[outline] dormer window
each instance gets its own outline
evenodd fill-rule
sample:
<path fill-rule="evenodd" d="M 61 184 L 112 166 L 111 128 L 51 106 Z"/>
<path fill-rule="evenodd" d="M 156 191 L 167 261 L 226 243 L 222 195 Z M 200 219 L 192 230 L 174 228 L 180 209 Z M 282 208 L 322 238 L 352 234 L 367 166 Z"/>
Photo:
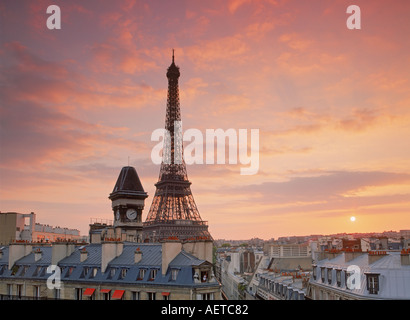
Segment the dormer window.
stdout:
<path fill-rule="evenodd" d="M 176 281 L 179 271 L 179 269 L 171 269 L 171 279 L 172 281 Z"/>
<path fill-rule="evenodd" d="M 20 276 L 24 276 L 26 273 L 29 267 L 27 266 L 23 266 Z"/>
<path fill-rule="evenodd" d="M 128 269 L 126 268 L 122 268 L 124 269 L 121 269 L 120 279 L 124 279 L 127 273 Z"/>
<path fill-rule="evenodd" d="M 152 281 L 154 280 L 157 274 L 158 270 L 159 269 L 151 269 L 150 272 L 150 276 L 149 280 Z"/>
<path fill-rule="evenodd" d="M 110 268 L 108 276 L 108 279 L 112 279 L 114 277 L 116 270 L 116 268 Z"/>
<path fill-rule="evenodd" d="M 33 276 L 39 276 L 41 268 L 43 268 L 41 266 L 37 266 L 33 274 Z"/>
<path fill-rule="evenodd" d="M 379 274 L 366 274 L 367 285 L 367 289 L 369 292 L 369 294 L 378 294 L 379 288 Z"/>
<path fill-rule="evenodd" d="M 87 275 L 89 271 L 89 267 L 84 267 L 82 272 L 80 276 L 80 278 L 85 278 Z"/>
<path fill-rule="evenodd" d="M 139 272 L 137 280 L 143 280 L 145 275 L 146 269 L 142 269 L 144 268 L 140 269 L 139 268 Z"/>
<path fill-rule="evenodd" d="M 207 282 L 208 280 L 208 271 L 201 271 L 201 282 Z"/>
<path fill-rule="evenodd" d="M 327 269 L 327 273 L 328 283 L 331 284 L 332 284 L 332 269 L 330 268 Z"/>
<path fill-rule="evenodd" d="M 321 267 L 321 278 L 323 284 L 325 281 L 325 267 Z"/>
<path fill-rule="evenodd" d="M 66 273 L 65 278 L 66 278 L 70 277 L 73 271 L 74 271 L 74 267 L 70 266 L 69 268 L 68 266 L 68 269 Z"/>
<path fill-rule="evenodd" d="M 342 286 L 341 285 L 341 270 L 336 270 L 336 282 L 338 287 Z"/>
<path fill-rule="evenodd" d="M 316 280 L 317 276 L 317 266 L 313 266 L 313 273 L 312 274 L 313 280 Z"/>
<path fill-rule="evenodd" d="M 93 269 L 92 267 L 92 271 L 90 277 L 90 278 L 94 278 L 97 274 L 98 270 L 98 268 L 94 267 Z"/>

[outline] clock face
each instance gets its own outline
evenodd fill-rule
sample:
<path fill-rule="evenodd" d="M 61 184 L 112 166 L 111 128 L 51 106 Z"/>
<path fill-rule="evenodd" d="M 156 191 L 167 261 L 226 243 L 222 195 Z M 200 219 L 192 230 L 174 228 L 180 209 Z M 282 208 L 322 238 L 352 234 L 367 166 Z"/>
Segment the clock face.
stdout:
<path fill-rule="evenodd" d="M 137 211 L 134 209 L 128 209 L 126 213 L 127 218 L 130 220 L 134 220 L 137 216 Z"/>

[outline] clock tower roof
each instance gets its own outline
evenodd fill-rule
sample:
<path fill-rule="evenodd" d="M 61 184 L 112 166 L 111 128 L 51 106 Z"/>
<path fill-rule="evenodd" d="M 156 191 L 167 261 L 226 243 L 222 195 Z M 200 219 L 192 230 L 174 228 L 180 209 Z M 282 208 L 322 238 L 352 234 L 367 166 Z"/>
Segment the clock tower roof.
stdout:
<path fill-rule="evenodd" d="M 144 190 L 136 170 L 135 167 L 127 166 L 122 168 L 116 183 L 112 192 L 109 196 L 110 199 L 113 200 L 120 198 L 139 198 L 144 199 L 148 197 L 147 193 Z"/>

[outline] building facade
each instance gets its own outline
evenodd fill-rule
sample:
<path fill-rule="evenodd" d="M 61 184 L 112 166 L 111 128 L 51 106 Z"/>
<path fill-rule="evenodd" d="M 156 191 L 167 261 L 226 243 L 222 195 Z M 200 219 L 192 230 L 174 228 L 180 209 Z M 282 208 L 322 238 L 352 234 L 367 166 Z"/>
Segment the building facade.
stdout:
<path fill-rule="evenodd" d="M 200 245 L 199 243 L 166 242 L 153 244 L 115 241 L 111 240 L 98 244 L 78 244 L 71 242 L 58 242 L 46 245 L 41 245 L 29 243 L 16 243 L 0 248 L 0 299 L 28 299 L 109 300 L 113 299 L 132 300 L 221 300 L 220 286 L 213 273 L 212 264 L 203 257 L 199 258 L 190 253 L 195 251 L 194 247 Z"/>
<path fill-rule="evenodd" d="M 410 299 L 410 262 L 409 258 L 410 250 L 403 249 L 402 251 L 372 251 L 366 252 L 350 250 L 341 251 L 337 250 L 331 250 L 322 254 L 318 260 L 313 265 L 313 269 L 312 276 L 309 282 L 307 295 L 309 299 L 316 300 L 367 300 L 392 299 L 396 300 L 405 299 Z"/>

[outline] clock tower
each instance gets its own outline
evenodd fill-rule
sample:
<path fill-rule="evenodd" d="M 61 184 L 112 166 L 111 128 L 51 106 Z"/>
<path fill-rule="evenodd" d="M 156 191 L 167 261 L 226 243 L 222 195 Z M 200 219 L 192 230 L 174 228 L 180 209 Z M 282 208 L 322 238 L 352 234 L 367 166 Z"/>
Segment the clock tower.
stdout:
<path fill-rule="evenodd" d="M 134 167 L 127 166 L 122 168 L 113 190 L 109 197 L 112 202 L 112 207 L 114 215 L 114 225 L 116 237 L 121 239 L 121 241 L 142 242 L 142 212 L 144 208 L 145 199 L 148 197 L 142 186 L 141 182 Z"/>

